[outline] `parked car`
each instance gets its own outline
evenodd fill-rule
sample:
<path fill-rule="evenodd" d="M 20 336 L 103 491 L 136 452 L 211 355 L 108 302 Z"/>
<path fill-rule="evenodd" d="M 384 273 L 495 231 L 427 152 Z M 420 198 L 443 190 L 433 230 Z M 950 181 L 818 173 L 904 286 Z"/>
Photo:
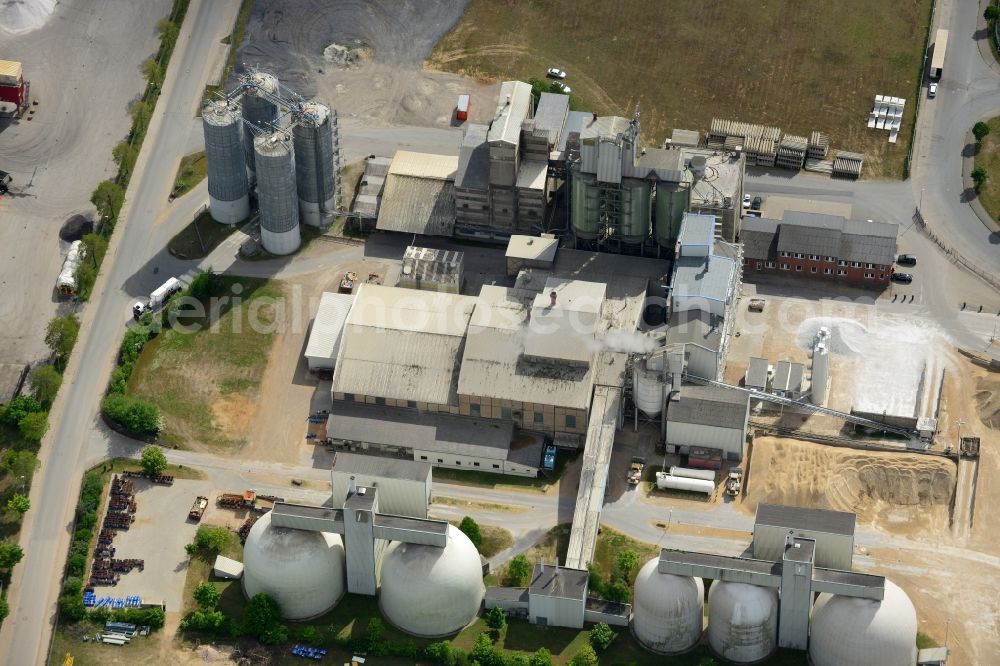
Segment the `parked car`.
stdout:
<path fill-rule="evenodd" d="M 562 79 L 566 78 L 567 75 L 565 71 L 554 67 L 547 70 L 547 75 L 553 78 Z"/>
<path fill-rule="evenodd" d="M 759 211 L 761 207 L 762 203 L 762 199 L 760 195 L 756 195 L 752 200 L 751 209 L 755 211 Z"/>
<path fill-rule="evenodd" d="M 892 281 L 904 284 L 908 284 L 912 282 L 913 278 L 912 274 L 906 273 L 893 273 L 891 277 Z"/>
<path fill-rule="evenodd" d="M 551 87 L 553 91 L 561 93 L 568 94 L 571 92 L 571 88 L 567 85 L 558 81 L 554 81 L 556 82 L 552 82 Z"/>
<path fill-rule="evenodd" d="M 936 96 L 938 88 L 938 82 L 931 82 L 928 87 L 928 97 L 931 98 L 937 97 Z"/>
<path fill-rule="evenodd" d="M 898 265 L 907 266 L 915 266 L 917 262 L 916 256 L 909 254 L 902 254 L 897 257 L 896 262 Z"/>
<path fill-rule="evenodd" d="M 744 194 L 743 201 L 743 207 L 744 209 L 749 208 L 751 204 L 752 198 L 750 194 Z"/>

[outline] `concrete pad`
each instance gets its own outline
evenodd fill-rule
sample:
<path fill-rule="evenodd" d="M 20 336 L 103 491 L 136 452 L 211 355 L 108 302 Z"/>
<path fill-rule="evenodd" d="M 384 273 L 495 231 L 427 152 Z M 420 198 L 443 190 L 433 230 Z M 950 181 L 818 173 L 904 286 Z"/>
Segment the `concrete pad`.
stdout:
<path fill-rule="evenodd" d="M 806 212 L 841 216 L 850 219 L 852 214 L 852 204 L 793 197 L 785 197 L 768 195 L 762 203 L 762 217 L 781 221 L 786 211 Z"/>
<path fill-rule="evenodd" d="M 176 480 L 172 486 L 155 485 L 144 479 L 134 479 L 137 506 L 136 519 L 128 531 L 119 531 L 113 543 L 117 559 L 136 558 L 145 560 L 144 571 L 135 570 L 122 576 L 116 587 L 97 587 L 97 596 L 108 595 L 119 597 L 138 595 L 147 600 L 163 599 L 168 612 L 182 611 L 184 583 L 189 559 L 184 546 L 194 540 L 197 524 L 188 520 L 187 515 L 195 498 L 199 495 L 210 496 L 211 483 L 207 481 Z"/>

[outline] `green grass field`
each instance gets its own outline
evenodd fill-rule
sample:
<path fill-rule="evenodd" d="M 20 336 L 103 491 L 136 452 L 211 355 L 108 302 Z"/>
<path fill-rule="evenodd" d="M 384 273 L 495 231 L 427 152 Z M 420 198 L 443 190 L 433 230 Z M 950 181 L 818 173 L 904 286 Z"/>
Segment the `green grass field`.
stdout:
<path fill-rule="evenodd" d="M 611 2 L 592 0 L 499 3 L 488 0 L 471 0 L 463 18 L 438 44 L 428 63 L 435 68 L 461 72 L 482 80 L 540 77 L 553 65 L 568 71 L 567 82 L 584 107 L 602 114 L 630 114 L 640 105 L 645 143 L 658 146 L 674 127 L 707 131 L 713 116 L 777 126 L 790 133 L 805 135 L 814 130 L 828 133 L 833 148 L 866 153 L 865 177 L 901 177 L 913 122 L 931 0 L 892 3 L 851 0 L 840 2 L 769 0 L 724 3 L 683 0 L 668 2 Z M 866 129 L 866 120 L 877 92 L 908 99 L 899 143 L 888 145 L 886 132 Z"/>
<path fill-rule="evenodd" d="M 267 363 L 280 310 L 274 301 L 284 295 L 280 283 L 260 279 L 223 277 L 220 293 L 231 298 L 218 309 L 219 317 L 184 317 L 181 323 L 201 326 L 197 332 L 188 333 L 173 329 L 165 330 L 147 344 L 129 381 L 128 394 L 156 403 L 164 418 L 164 427 L 160 437 L 167 444 L 184 447 L 196 443 L 213 447 L 229 447 L 240 444 L 244 439 L 257 408 L 259 386 Z M 241 287 L 239 308 L 233 305 L 233 289 L 238 283 Z"/>
<path fill-rule="evenodd" d="M 172 191 L 172 196 L 179 197 L 192 189 L 206 177 L 207 173 L 207 161 L 205 151 L 200 151 L 183 157 L 178 168 L 174 187 Z"/>
<path fill-rule="evenodd" d="M 981 203 L 993 220 L 1000 220 L 1000 115 L 987 121 L 990 132 L 980 143 L 976 151 L 975 162 L 976 167 L 981 166 L 987 170 L 988 178 L 977 194 Z"/>

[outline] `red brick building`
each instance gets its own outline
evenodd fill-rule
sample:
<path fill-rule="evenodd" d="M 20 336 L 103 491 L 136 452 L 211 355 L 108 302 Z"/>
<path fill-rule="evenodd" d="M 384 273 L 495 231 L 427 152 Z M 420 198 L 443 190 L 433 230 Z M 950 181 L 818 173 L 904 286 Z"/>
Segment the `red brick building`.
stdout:
<path fill-rule="evenodd" d="M 818 278 L 849 283 L 860 286 L 882 287 L 890 282 L 895 260 L 898 225 L 845 219 L 838 216 L 787 211 L 782 220 L 748 217 L 743 220 L 740 235 L 744 248 L 744 274 L 750 282 L 754 273 L 772 273 L 800 277 Z"/>

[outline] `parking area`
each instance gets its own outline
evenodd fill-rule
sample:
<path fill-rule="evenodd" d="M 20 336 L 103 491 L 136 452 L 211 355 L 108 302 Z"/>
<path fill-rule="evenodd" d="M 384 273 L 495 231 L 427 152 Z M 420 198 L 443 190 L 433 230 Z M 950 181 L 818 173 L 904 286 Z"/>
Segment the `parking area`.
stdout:
<path fill-rule="evenodd" d="M 193 541 L 197 525 L 186 518 L 195 498 L 200 495 L 210 495 L 211 482 L 203 480 L 176 480 L 169 486 L 154 484 L 143 478 L 134 478 L 136 508 L 135 521 L 129 529 L 118 531 L 113 543 L 116 550 L 116 558 L 144 559 L 144 570 L 135 570 L 122 576 L 116 587 L 96 587 L 97 597 L 108 596 L 123 597 L 136 594 L 146 600 L 164 600 L 168 612 L 182 611 L 184 584 L 188 563 L 185 545 Z"/>

